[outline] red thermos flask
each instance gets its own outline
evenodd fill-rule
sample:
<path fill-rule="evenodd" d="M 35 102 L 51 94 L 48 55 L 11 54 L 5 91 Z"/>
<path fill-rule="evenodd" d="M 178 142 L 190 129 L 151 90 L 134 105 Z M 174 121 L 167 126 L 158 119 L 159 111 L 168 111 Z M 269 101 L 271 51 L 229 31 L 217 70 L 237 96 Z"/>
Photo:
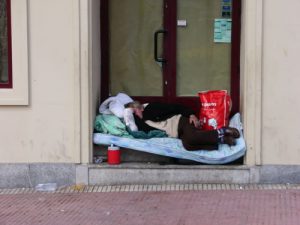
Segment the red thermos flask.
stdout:
<path fill-rule="evenodd" d="M 110 164 L 115 165 L 120 164 L 120 157 L 121 155 L 120 148 L 116 146 L 111 145 L 111 146 L 108 147 L 108 164 Z"/>

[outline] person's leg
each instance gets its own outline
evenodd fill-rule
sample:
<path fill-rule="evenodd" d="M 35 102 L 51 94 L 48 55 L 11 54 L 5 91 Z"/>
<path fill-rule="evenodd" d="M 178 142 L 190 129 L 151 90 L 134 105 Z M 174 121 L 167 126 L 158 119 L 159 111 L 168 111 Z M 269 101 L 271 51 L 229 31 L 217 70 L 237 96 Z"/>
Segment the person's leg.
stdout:
<path fill-rule="evenodd" d="M 218 143 L 224 144 L 233 145 L 237 144 L 235 138 L 238 138 L 240 135 L 238 130 L 234 128 L 226 127 L 216 130 L 211 130 L 209 131 L 205 130 L 201 130 L 194 127 L 194 125 L 189 123 L 189 119 L 185 117 L 181 117 L 178 127 L 178 131 L 179 137 L 182 141 L 184 147 L 188 150 L 198 150 L 202 149 L 209 150 L 213 150 L 218 149 Z"/>
<path fill-rule="evenodd" d="M 238 138 L 240 137 L 240 133 L 239 133 L 238 129 L 230 127 L 223 127 L 219 129 L 218 130 L 219 135 L 228 136 L 232 136 L 234 138 Z"/>
<path fill-rule="evenodd" d="M 185 117 L 181 117 L 179 122 L 178 129 L 179 137 L 182 141 L 184 147 L 188 150 L 199 150 L 203 149 L 208 150 L 213 150 L 218 149 L 219 137 L 218 131 L 214 130 L 208 131 L 200 130 L 194 127 L 195 126 L 189 123 L 189 119 Z"/>

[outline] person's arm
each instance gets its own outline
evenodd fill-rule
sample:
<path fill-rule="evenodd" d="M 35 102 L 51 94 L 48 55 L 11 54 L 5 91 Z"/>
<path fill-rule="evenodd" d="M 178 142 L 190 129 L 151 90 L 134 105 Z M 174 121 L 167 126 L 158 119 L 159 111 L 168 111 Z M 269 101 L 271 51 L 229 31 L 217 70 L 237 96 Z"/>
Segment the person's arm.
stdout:
<path fill-rule="evenodd" d="M 147 133 L 152 130 L 157 130 L 157 129 L 152 127 L 147 124 L 141 119 L 138 116 L 134 115 L 134 117 L 135 123 L 139 131 L 143 131 Z"/>
<path fill-rule="evenodd" d="M 170 104 L 170 110 L 175 114 L 179 114 L 186 117 L 190 117 L 191 115 L 195 115 L 195 112 L 190 108 L 180 104 Z"/>
<path fill-rule="evenodd" d="M 183 105 L 177 104 L 165 104 L 165 106 L 168 110 L 169 113 L 172 114 L 176 115 L 179 114 L 185 117 L 189 118 L 189 122 L 195 126 L 196 128 L 200 128 L 201 127 L 200 122 L 195 113 L 192 109 Z"/>
<path fill-rule="evenodd" d="M 189 118 L 190 123 L 193 123 L 195 127 L 200 128 L 200 123 L 193 110 L 188 107 L 178 104 L 173 104 L 159 103 L 155 102 L 157 103 L 149 103 L 147 107 L 145 107 L 143 114 L 143 119 L 145 120 L 149 120 L 157 122 L 158 121 L 163 121 L 175 115 L 181 115 L 185 117 Z"/>
<path fill-rule="evenodd" d="M 192 115 L 189 116 L 189 121 L 192 125 L 193 123 L 196 128 L 201 128 L 201 124 L 199 120 L 196 116 L 192 114 Z"/>
<path fill-rule="evenodd" d="M 162 103 L 154 102 L 156 103 L 151 103 L 146 107 L 145 108 L 143 113 L 144 117 L 144 120 L 158 121 L 162 121 L 167 119 L 175 115 L 182 115 L 188 118 L 189 118 L 190 115 L 195 115 L 195 112 L 191 109 L 182 105 L 176 104 L 170 104 Z"/>

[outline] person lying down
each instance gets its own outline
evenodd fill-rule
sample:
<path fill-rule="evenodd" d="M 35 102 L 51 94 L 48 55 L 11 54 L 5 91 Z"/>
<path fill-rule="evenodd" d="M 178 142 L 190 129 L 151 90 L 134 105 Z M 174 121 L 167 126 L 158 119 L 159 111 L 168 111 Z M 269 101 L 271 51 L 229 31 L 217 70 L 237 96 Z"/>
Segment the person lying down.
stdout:
<path fill-rule="evenodd" d="M 158 129 L 166 132 L 169 137 L 179 138 L 182 142 L 183 146 L 189 151 L 205 149 L 208 150 L 214 150 L 218 149 L 218 144 L 236 145 L 236 139 L 240 137 L 239 131 L 235 128 L 229 127 L 225 127 L 215 130 L 202 130 L 200 123 L 193 110 L 182 105 L 177 104 L 159 103 L 158 102 L 145 104 L 143 105 L 137 101 L 135 101 L 125 104 L 125 108 L 130 109 L 133 113 L 136 126 L 138 130 L 147 132 Z"/>

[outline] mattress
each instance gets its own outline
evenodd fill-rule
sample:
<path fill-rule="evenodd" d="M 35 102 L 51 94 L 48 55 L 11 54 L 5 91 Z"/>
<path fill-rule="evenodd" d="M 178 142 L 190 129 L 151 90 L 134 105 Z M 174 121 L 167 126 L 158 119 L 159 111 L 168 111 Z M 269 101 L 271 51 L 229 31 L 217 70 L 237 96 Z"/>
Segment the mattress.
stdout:
<path fill-rule="evenodd" d="M 231 146 L 224 144 L 219 144 L 218 149 L 216 150 L 207 150 L 187 151 L 183 146 L 181 140 L 174 138 L 162 138 L 140 139 L 127 138 L 110 135 L 106 134 L 98 133 L 94 133 L 93 140 L 95 144 L 100 145 L 113 145 L 134 150 L 160 155 L 164 156 L 190 160 L 199 162 L 207 164 L 224 164 L 229 163 L 245 155 L 246 150 L 246 146 L 244 138 L 242 132 L 242 124 L 240 118 L 240 114 L 238 113 L 231 118 L 229 126 L 237 128 L 241 132 L 241 137 L 237 139 L 237 143 L 235 146 Z"/>

